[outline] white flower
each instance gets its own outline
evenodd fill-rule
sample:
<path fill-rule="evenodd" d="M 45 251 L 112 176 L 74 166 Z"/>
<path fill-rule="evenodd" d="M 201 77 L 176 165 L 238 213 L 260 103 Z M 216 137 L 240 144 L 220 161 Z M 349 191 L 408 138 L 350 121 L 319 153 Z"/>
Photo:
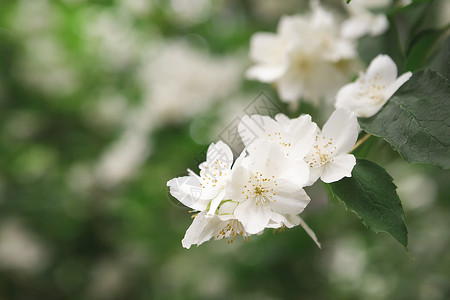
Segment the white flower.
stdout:
<path fill-rule="evenodd" d="M 361 37 L 367 34 L 371 36 L 377 36 L 382 34 L 388 29 L 389 23 L 387 17 L 383 14 L 378 14 L 372 13 L 371 9 L 378 9 L 386 6 L 390 4 L 391 0 L 374 1 L 372 0 L 356 0 L 344 5 L 351 16 L 342 24 L 341 33 L 343 37 L 354 39 Z"/>
<path fill-rule="evenodd" d="M 277 34 L 267 33 L 256 33 L 252 38 L 250 44 L 250 57 L 257 63 L 247 71 L 247 78 L 255 79 L 268 83 L 275 83 L 278 89 L 280 97 L 283 101 L 290 102 L 296 101 L 301 98 L 317 103 L 321 97 L 331 97 L 347 79 L 350 65 L 348 60 L 355 58 L 356 54 L 355 47 L 352 40 L 344 39 L 339 35 L 339 26 L 335 21 L 332 14 L 321 8 L 317 2 L 312 1 L 312 14 L 305 16 L 283 16 L 280 21 Z"/>
<path fill-rule="evenodd" d="M 209 240 L 213 237 L 216 239 L 222 239 L 229 238 L 228 243 L 232 243 L 237 236 L 248 237 L 250 234 L 246 232 L 241 222 L 240 222 L 234 217 L 233 212 L 236 207 L 237 203 L 230 200 L 222 203 L 217 210 L 217 214 L 212 217 L 208 217 L 206 211 L 203 211 L 196 215 L 193 222 L 186 232 L 185 236 L 182 241 L 183 247 L 189 249 L 191 245 L 195 244 L 199 245 Z"/>
<path fill-rule="evenodd" d="M 239 203 L 235 209 L 234 214 L 238 220 L 242 223 L 246 231 L 251 234 L 258 233 L 268 226 L 272 219 L 274 224 L 281 220 L 280 215 L 296 215 L 303 211 L 310 199 L 301 187 L 307 180 L 309 176 L 309 172 L 304 170 L 301 166 L 302 161 L 288 158 L 282 150 L 278 143 L 261 140 L 254 143 L 249 149 L 249 156 L 244 158 L 241 163 L 235 166 L 231 182 L 230 194 L 232 199 Z"/>
<path fill-rule="evenodd" d="M 182 177 L 174 178 L 167 182 L 167 186 L 169 186 L 171 195 L 185 205 L 195 210 L 202 211 L 208 208 L 207 216 L 212 217 L 221 202 L 225 197 L 228 179 L 231 174 L 231 168 L 233 161 L 233 155 L 231 149 L 224 143 L 220 141 L 215 144 L 213 142 L 208 148 L 206 161 L 199 165 L 200 171 L 200 176 L 189 170 L 190 175 Z"/>
<path fill-rule="evenodd" d="M 311 119 L 310 115 L 304 115 L 294 119 L 289 119 L 285 114 L 279 114 L 275 116 L 275 120 L 267 116 L 258 115 L 246 116 L 242 117 L 238 127 L 238 131 L 245 146 L 250 148 L 252 143 L 255 139 L 271 141 L 279 144 L 282 150 L 286 155 L 294 158 L 303 159 L 312 147 L 317 126 Z"/>
<path fill-rule="evenodd" d="M 345 177 L 351 177 L 351 172 L 356 162 L 355 157 L 348 153 L 354 145 L 357 139 L 360 128 L 355 115 L 347 110 L 343 109 L 337 109 L 330 117 L 324 126 L 322 132 L 318 129 L 316 135 L 314 145 L 308 155 L 305 159 L 310 168 L 310 179 L 309 184 L 312 184 L 320 177 L 323 182 L 329 183 L 337 181 Z"/>
<path fill-rule="evenodd" d="M 170 187 L 170 193 L 183 204 L 199 212 L 195 217 L 193 222 L 187 231 L 182 243 L 183 247 L 188 248 L 193 244 L 199 245 L 215 236 L 216 239 L 223 238 L 230 238 L 229 242 L 232 242 L 239 234 L 246 238 L 249 234 L 244 229 L 242 224 L 237 220 L 233 213 L 238 203 L 228 198 L 228 189 L 231 173 L 231 168 L 233 161 L 233 156 L 230 148 L 224 143 L 220 141 L 215 144 L 213 142 L 208 148 L 206 161 L 199 165 L 200 171 L 200 176 L 196 175 L 193 171 L 188 170 L 189 176 L 180 177 L 169 180 L 166 185 Z M 245 154 L 244 152 L 236 161 L 239 165 Z"/>
<path fill-rule="evenodd" d="M 354 82 L 343 86 L 338 93 L 336 99 L 335 108 L 347 108 L 359 117 L 370 117 L 377 113 L 395 92 L 411 77 L 412 73 L 408 72 L 397 78 L 397 69 L 396 65 L 390 57 L 386 55 L 379 55 L 373 59 L 368 68 L 366 73 L 361 73 L 358 79 Z"/>

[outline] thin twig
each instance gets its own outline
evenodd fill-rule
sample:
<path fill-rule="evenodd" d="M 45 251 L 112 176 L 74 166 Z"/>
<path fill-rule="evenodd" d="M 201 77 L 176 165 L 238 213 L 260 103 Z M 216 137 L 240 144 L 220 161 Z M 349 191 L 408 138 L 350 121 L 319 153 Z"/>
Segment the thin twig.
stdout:
<path fill-rule="evenodd" d="M 363 136 L 360 140 L 358 140 L 352 148 L 350 152 L 353 152 L 355 150 L 371 136 L 370 132 L 369 134 L 368 132 L 367 134 Z"/>

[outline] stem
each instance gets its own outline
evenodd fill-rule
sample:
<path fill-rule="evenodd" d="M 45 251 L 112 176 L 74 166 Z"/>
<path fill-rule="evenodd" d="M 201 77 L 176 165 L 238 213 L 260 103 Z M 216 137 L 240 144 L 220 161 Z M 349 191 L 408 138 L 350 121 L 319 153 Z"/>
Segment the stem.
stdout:
<path fill-rule="evenodd" d="M 353 152 L 355 150 L 371 136 L 370 132 L 369 134 L 368 132 L 367 134 L 363 136 L 360 140 L 358 140 L 352 148 L 350 152 Z"/>

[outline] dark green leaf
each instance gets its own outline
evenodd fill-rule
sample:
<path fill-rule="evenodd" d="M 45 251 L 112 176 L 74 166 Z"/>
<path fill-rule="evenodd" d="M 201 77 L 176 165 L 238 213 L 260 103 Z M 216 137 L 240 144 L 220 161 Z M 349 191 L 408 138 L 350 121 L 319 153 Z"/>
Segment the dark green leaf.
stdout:
<path fill-rule="evenodd" d="M 408 243 L 407 238 L 407 229 L 404 223 L 404 212 L 399 198 L 396 192 L 396 187 L 391 176 L 382 168 L 373 162 L 357 158 L 357 162 L 352 172 L 352 177 L 343 179 L 337 182 L 329 184 L 334 195 L 344 204 L 347 209 L 356 213 L 363 223 L 366 226 L 375 232 L 387 232 L 406 248 Z"/>
<path fill-rule="evenodd" d="M 359 119 L 361 127 L 366 131 L 374 135 L 381 137 L 391 144 L 394 149 L 398 151 L 405 160 L 409 162 L 434 164 L 446 169 L 450 168 L 450 86 L 448 81 L 438 73 L 429 70 L 416 73 L 399 89 L 382 110 L 371 118 Z"/>
<path fill-rule="evenodd" d="M 420 32 L 419 34 L 415 36 L 409 47 L 406 63 L 406 71 L 415 71 L 424 67 L 432 54 L 438 49 L 440 49 L 441 44 L 445 41 L 446 34 L 448 30 L 447 28 L 443 30 L 437 30 L 431 29 Z"/>
<path fill-rule="evenodd" d="M 450 34 L 447 34 L 447 39 L 443 42 L 441 47 L 434 53 L 430 59 L 429 64 L 430 69 L 436 71 L 442 75 L 448 80 L 450 80 Z"/>

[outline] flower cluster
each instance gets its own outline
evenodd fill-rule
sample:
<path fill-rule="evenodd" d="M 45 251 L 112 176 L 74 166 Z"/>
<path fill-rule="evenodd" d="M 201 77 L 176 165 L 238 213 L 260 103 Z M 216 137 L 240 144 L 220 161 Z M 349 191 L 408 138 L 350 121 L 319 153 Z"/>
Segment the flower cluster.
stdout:
<path fill-rule="evenodd" d="M 278 90 L 280 98 L 283 102 L 309 101 L 317 105 L 322 98 L 331 103 L 340 87 L 345 84 L 351 76 L 361 70 L 361 66 L 356 49 L 357 39 L 365 35 L 376 36 L 386 31 L 389 25 L 387 18 L 383 13 L 374 14 L 371 9 L 379 9 L 390 5 L 391 0 L 363 0 L 353 1 L 345 7 L 350 16 L 341 23 L 338 14 L 323 8 L 319 1 L 310 0 L 311 12 L 307 14 L 288 16 L 283 16 L 279 21 L 277 33 L 260 32 L 253 35 L 250 42 L 250 57 L 256 64 L 247 70 L 247 78 L 274 84 Z"/>
<path fill-rule="evenodd" d="M 339 87 L 346 83 L 350 74 L 359 69 L 356 58 L 357 56 L 355 40 L 344 37 L 340 32 L 340 25 L 333 14 L 325 9 L 316 1 L 311 1 L 311 13 L 306 15 L 283 16 L 280 21 L 277 34 L 261 32 L 254 34 L 250 42 L 250 57 L 256 64 L 247 71 L 247 78 L 269 83 L 273 83 L 277 86 L 281 101 L 292 102 L 302 99 L 318 104 L 320 98 L 332 99 Z"/>
<path fill-rule="evenodd" d="M 310 200 L 303 188 L 312 184 L 319 179 L 328 183 L 337 181 L 344 177 L 349 177 L 356 162 L 354 156 L 349 153 L 356 141 L 360 129 L 355 115 L 346 109 L 339 109 L 334 112 L 321 131 L 308 114 L 291 120 L 283 114 L 279 114 L 273 119 L 267 116 L 255 115 L 242 117 L 238 129 L 245 147 L 241 154 L 234 161 L 232 152 L 228 145 L 220 141 L 209 146 L 206 161 L 199 165 L 200 175 L 188 170 L 189 175 L 172 179 L 167 184 L 170 188 L 170 193 L 183 204 L 193 209 L 197 213 L 182 242 L 184 248 L 188 248 L 193 244 L 199 245 L 213 237 L 217 239 L 229 238 L 231 244 L 238 235 L 245 239 L 254 234 L 260 234 L 266 228 L 292 227 L 301 224 L 319 246 L 315 236 L 298 215 L 305 209 Z"/>

